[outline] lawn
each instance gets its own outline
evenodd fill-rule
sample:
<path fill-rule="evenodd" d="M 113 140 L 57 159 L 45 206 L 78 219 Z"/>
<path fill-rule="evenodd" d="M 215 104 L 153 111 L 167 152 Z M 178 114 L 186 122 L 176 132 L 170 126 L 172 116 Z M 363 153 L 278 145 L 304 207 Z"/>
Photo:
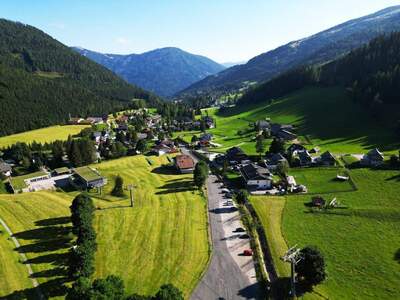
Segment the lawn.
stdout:
<path fill-rule="evenodd" d="M 152 294 L 164 283 L 172 283 L 179 287 L 188 296 L 197 283 L 208 261 L 209 252 L 205 201 L 193 187 L 191 175 L 179 175 L 161 165 L 169 163 L 166 157 L 151 157 L 151 166 L 143 155 L 100 163 L 92 166 L 109 179 L 109 184 L 105 187 L 102 195 L 91 193 L 97 208 L 95 222 L 97 234 L 98 249 L 96 255 L 96 270 L 95 277 L 103 277 L 113 273 L 119 275 L 124 279 L 128 293 Z M 57 297 L 65 294 L 64 284 L 70 284 L 65 281 L 65 253 L 70 246 L 71 236 L 68 229 L 69 206 L 76 192 L 67 193 L 61 192 L 37 192 L 14 195 L 0 195 L 0 215 L 10 226 L 23 246 L 21 251 L 25 251 L 44 292 L 51 297 Z M 134 208 L 129 207 L 130 202 L 128 196 L 118 199 L 110 195 L 115 176 L 119 174 L 124 178 L 125 184 L 132 184 L 136 186 L 134 192 L 135 204 Z M 20 286 L 31 288 L 22 283 L 22 276 Z M 5 289 L 0 291 L 4 294 L 10 291 Z M 2 278 L 7 277 L 0 272 Z M 18 295 L 16 290 L 12 296 Z"/>
<path fill-rule="evenodd" d="M 396 299 L 400 280 L 399 259 L 395 259 L 400 247 L 400 204 L 398 200 L 398 195 L 400 191 L 400 176 L 398 171 L 374 171 L 366 169 L 351 170 L 351 175 L 360 190 L 338 195 L 334 193 L 326 195 L 328 198 L 337 196 L 339 201 L 348 209 L 337 209 L 324 213 L 311 213 L 305 205 L 311 200 L 309 195 L 288 196 L 280 201 L 286 203 L 282 213 L 282 218 L 277 217 L 273 210 L 279 210 L 281 203 L 272 197 L 253 197 L 251 200 L 261 220 L 270 243 L 275 261 L 277 261 L 288 245 L 292 246 L 296 244 L 300 247 L 310 244 L 318 246 L 326 258 L 328 277 L 327 281 L 317 289 L 319 293 L 332 299 Z M 284 266 L 277 262 L 277 268 L 281 276 L 289 276 Z M 307 294 L 305 298 L 315 298 L 316 294 Z M 279 227 L 282 231 L 280 238 Z"/>
<path fill-rule="evenodd" d="M 34 141 L 42 143 L 55 141 L 56 140 L 66 140 L 68 137 L 68 135 L 75 135 L 79 133 L 83 128 L 88 127 L 88 125 L 67 125 L 63 126 L 55 126 L 34 130 L 16 134 L 2 137 L 0 137 L 0 149 L 9 146 L 18 142 L 32 143 Z"/>
<path fill-rule="evenodd" d="M 337 192 L 342 192 L 353 191 L 355 190 L 349 181 L 340 181 L 336 180 L 336 176 L 343 173 L 343 169 L 339 168 L 331 168 L 323 167 L 321 168 L 300 168 L 290 169 L 289 174 L 294 176 L 297 184 L 305 185 L 308 189 L 308 193 L 315 194 L 323 194 Z"/>

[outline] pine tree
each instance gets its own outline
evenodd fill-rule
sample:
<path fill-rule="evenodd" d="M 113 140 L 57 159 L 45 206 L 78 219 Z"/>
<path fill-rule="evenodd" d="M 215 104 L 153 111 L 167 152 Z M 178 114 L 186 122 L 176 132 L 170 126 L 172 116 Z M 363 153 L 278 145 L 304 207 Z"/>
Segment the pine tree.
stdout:
<path fill-rule="evenodd" d="M 123 188 L 123 179 L 119 174 L 115 179 L 115 184 L 113 189 L 111 193 L 113 196 L 120 197 L 124 197 L 125 195 Z"/>

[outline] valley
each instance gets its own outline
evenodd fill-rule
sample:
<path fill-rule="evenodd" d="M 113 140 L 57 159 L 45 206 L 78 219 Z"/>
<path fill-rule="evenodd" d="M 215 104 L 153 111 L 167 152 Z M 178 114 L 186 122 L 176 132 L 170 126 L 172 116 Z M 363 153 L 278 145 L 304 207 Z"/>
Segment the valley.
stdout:
<path fill-rule="evenodd" d="M 24 2 L 22 10 L 33 19 L 32 25 L 25 24 L 26 19 L 8 2 L 0 26 L 0 299 L 133 300 L 257 300 L 396 299 L 400 282 L 400 103 L 400 7 L 355 0 L 325 4 L 269 3 L 256 0 L 251 5 L 224 1 L 217 4 L 206 1 L 155 6 L 145 1 L 86 4 L 56 2 L 35 13 L 36 7 Z M 73 10 L 75 15 L 68 22 L 56 24 L 44 11 L 49 8 L 62 21 Z M 368 15 L 354 14 L 361 6 Z M 247 61 L 222 64 L 216 61 Z M 177 46 L 169 46 L 169 40 L 176 41 Z"/>

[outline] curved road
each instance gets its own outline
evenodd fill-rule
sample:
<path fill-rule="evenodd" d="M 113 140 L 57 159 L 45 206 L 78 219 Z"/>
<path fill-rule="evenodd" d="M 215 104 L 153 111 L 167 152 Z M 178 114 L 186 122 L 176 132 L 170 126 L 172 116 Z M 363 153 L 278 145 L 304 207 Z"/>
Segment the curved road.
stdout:
<path fill-rule="evenodd" d="M 211 174 L 207 180 L 207 185 L 209 216 L 213 249 L 212 257 L 206 273 L 194 291 L 191 296 L 191 300 L 205 300 L 258 299 L 260 294 L 259 285 L 256 279 L 254 264 L 252 257 L 244 256 L 240 256 L 244 249 L 250 248 L 249 240 L 239 238 L 243 233 L 234 232 L 237 227 L 242 227 L 239 214 L 237 210 L 234 206 L 228 204 L 221 191 L 221 183 L 217 183 L 217 177 Z M 196 160 L 188 150 L 182 152 L 190 155 Z"/>

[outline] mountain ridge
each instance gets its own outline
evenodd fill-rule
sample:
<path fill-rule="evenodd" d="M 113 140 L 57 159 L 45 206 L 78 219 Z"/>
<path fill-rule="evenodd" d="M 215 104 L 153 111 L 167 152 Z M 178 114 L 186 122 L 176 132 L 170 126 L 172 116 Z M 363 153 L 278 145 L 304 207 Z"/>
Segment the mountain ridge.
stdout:
<path fill-rule="evenodd" d="M 204 56 L 190 53 L 176 47 L 165 47 L 155 49 L 138 54 L 116 54 L 104 53 L 93 51 L 79 47 L 72 47 L 73 50 L 86 57 L 106 67 L 129 82 L 151 91 L 163 97 L 168 97 L 192 84 L 197 81 L 202 79 L 209 75 L 214 74 L 226 68 L 225 67 Z"/>
<path fill-rule="evenodd" d="M 214 75 L 209 76 L 178 93 L 177 96 L 201 94 L 217 91 L 222 91 L 238 89 L 242 87 L 244 82 L 256 82 L 261 83 L 279 75 L 293 68 L 308 64 L 321 63 L 337 58 L 360 46 L 367 43 L 374 38 L 384 33 L 389 33 L 396 30 L 400 30 L 400 6 L 392 6 L 366 16 L 350 20 L 327 29 L 305 38 L 293 41 L 269 51 L 256 56 L 249 60 L 246 64 L 234 66 Z"/>

